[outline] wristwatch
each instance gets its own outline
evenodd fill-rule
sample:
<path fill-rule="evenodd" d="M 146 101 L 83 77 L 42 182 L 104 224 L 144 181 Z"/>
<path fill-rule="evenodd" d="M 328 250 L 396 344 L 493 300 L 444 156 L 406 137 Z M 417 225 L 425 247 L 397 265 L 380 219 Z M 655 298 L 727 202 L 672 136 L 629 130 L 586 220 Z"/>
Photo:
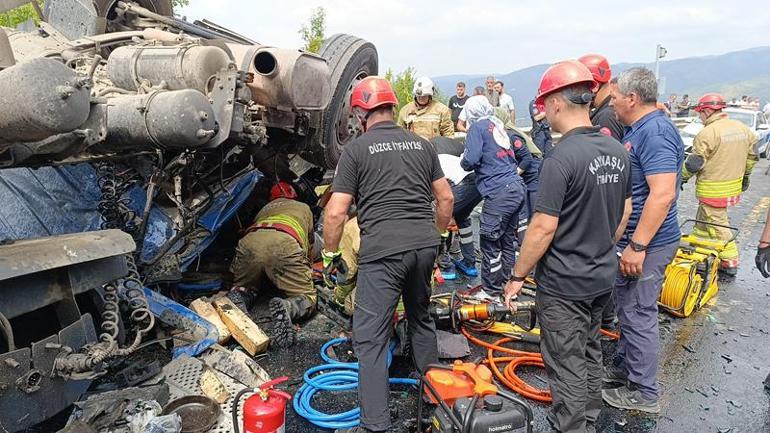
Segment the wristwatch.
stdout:
<path fill-rule="evenodd" d="M 524 282 L 526 278 L 527 277 L 518 277 L 512 274 L 509 280 L 509 281 L 516 282 Z"/>
<path fill-rule="evenodd" d="M 638 243 L 630 239 L 629 244 L 633 250 L 633 251 L 638 252 L 645 252 L 648 246 L 643 244 Z"/>

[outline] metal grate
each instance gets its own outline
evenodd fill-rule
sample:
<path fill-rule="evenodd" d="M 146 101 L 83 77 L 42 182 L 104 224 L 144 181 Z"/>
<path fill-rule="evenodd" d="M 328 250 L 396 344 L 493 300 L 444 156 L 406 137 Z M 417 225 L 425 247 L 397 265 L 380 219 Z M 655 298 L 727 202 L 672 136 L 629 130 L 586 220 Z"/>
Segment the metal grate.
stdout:
<path fill-rule="evenodd" d="M 162 375 L 164 375 L 169 386 L 171 400 L 190 395 L 204 395 L 198 383 L 204 370 L 204 363 L 198 359 L 186 357 L 173 360 L 163 368 Z M 231 396 L 220 406 L 223 413 L 215 426 L 209 430 L 209 433 L 230 433 L 233 431 L 231 410 L 234 395 L 238 392 L 248 387 L 215 370 L 217 376 Z M 239 416 L 242 411 L 242 404 L 246 396 L 244 396 L 239 407 Z"/>

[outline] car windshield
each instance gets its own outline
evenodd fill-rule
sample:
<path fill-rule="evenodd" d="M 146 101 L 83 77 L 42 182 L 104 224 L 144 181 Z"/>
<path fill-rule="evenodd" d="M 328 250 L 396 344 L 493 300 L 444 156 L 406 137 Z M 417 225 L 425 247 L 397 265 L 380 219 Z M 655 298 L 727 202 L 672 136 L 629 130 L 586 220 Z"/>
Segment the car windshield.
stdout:
<path fill-rule="evenodd" d="M 754 127 L 753 123 L 754 117 L 754 113 L 733 112 L 727 111 L 729 118 L 739 121 L 752 129 Z"/>

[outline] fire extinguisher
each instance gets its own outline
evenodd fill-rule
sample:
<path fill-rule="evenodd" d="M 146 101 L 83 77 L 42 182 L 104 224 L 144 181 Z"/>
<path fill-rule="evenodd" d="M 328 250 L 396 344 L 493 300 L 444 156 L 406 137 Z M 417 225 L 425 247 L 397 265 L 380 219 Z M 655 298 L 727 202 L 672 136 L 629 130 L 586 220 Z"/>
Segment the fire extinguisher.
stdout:
<path fill-rule="evenodd" d="M 235 433 L 241 433 L 241 426 L 238 421 L 238 413 L 239 401 L 244 394 L 251 392 L 254 393 L 246 399 L 243 405 L 243 414 L 242 433 L 285 433 L 285 425 L 286 403 L 292 399 L 291 395 L 283 391 L 273 389 L 273 387 L 288 380 L 287 376 L 283 376 L 267 382 L 254 389 L 247 388 L 237 393 L 233 400 L 232 409 L 233 427 Z"/>

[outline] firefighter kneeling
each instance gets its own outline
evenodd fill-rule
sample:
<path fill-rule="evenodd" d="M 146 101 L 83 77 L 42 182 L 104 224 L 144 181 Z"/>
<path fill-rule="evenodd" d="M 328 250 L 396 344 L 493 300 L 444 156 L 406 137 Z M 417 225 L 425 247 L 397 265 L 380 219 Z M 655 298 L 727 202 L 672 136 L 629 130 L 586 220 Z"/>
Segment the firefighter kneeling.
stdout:
<path fill-rule="evenodd" d="M 310 245 L 309 237 L 313 232 L 313 216 L 309 206 L 296 200 L 297 195 L 294 189 L 288 183 L 280 182 L 271 188 L 270 197 L 271 201 L 260 210 L 251 226 L 247 229 L 247 233 L 239 242 L 231 268 L 234 278 L 234 284 L 252 290 L 256 290 L 264 285 L 266 277 L 286 297 L 275 297 L 270 300 L 269 305 L 273 320 L 271 342 L 278 347 L 286 347 L 295 343 L 296 335 L 293 324 L 299 321 L 308 319 L 315 311 L 317 298 L 311 275 L 311 269 L 309 257 Z"/>
<path fill-rule="evenodd" d="M 736 276 L 739 260 L 739 254 L 736 243 L 732 240 L 732 233 L 728 228 L 711 225 L 729 226 L 727 207 L 738 204 L 742 193 L 749 187 L 749 177 L 754 166 L 758 159 L 754 147 L 757 139 L 752 131 L 740 122 L 729 118 L 722 110 L 727 106 L 722 96 L 716 93 L 708 93 L 699 99 L 696 109 L 705 127 L 694 139 L 692 152 L 685 161 L 682 178 L 684 183 L 693 176 L 697 176 L 696 185 L 696 193 L 699 203 L 696 219 L 710 224 L 696 224 L 692 235 L 707 240 L 723 241 L 727 245 L 720 254 L 721 265 L 719 270 L 729 276 Z"/>

